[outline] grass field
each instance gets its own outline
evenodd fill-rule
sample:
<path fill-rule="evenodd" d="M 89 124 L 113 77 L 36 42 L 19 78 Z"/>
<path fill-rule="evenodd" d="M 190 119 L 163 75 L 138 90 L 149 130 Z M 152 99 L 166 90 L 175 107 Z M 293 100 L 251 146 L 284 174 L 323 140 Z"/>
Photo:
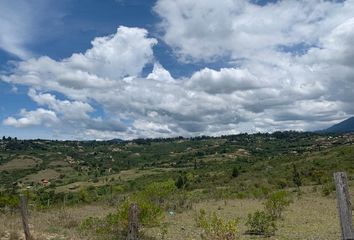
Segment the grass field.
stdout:
<path fill-rule="evenodd" d="M 33 174 L 27 175 L 23 180 L 27 182 L 34 182 L 38 183 L 39 182 L 43 179 L 51 180 L 54 179 L 58 178 L 60 174 L 56 171 L 52 169 L 45 169 Z"/>
<path fill-rule="evenodd" d="M 0 171 L 4 171 L 25 169 L 29 169 L 34 167 L 38 164 L 42 163 L 42 160 L 34 157 L 28 156 L 19 156 L 4 164 L 0 165 Z"/>
<path fill-rule="evenodd" d="M 303 240 L 336 240 L 340 239 L 340 229 L 336 205 L 336 201 L 334 197 L 323 197 L 318 193 L 309 193 L 295 198 L 293 203 L 284 214 L 284 219 L 279 221 L 275 236 L 266 239 L 273 240 L 288 240 L 292 239 Z M 263 205 L 262 201 L 249 199 L 239 199 L 241 200 L 217 201 L 209 201 L 196 204 L 194 210 L 185 212 L 171 216 L 166 215 L 166 222 L 168 229 L 166 239 L 176 240 L 193 239 L 200 239 L 201 230 L 196 226 L 195 221 L 196 213 L 201 209 L 212 212 L 216 212 L 218 216 L 220 216 L 226 219 L 239 218 L 239 232 L 238 239 L 246 240 L 247 239 L 265 239 L 261 237 L 245 235 L 247 228 L 245 224 L 248 214 L 262 209 Z M 149 229 L 148 231 L 151 236 L 157 236 L 162 232 L 158 229 Z M 353 197 L 354 187 L 351 192 Z"/>
<path fill-rule="evenodd" d="M 285 212 L 282 220 L 278 221 L 278 229 L 275 235 L 266 239 L 273 240 L 288 240 L 292 239 L 305 240 L 336 240 L 340 238 L 339 224 L 336 206 L 336 201 L 333 195 L 324 198 L 319 192 L 315 192 L 310 188 L 303 188 L 301 195 L 294 194 L 293 202 Z M 171 215 L 166 212 L 163 222 L 163 225 L 167 226 L 167 233 L 164 239 L 175 240 L 201 239 L 202 230 L 197 227 L 195 220 L 196 214 L 201 208 L 209 212 L 214 212 L 225 219 L 239 218 L 238 231 L 238 239 L 242 240 L 255 239 L 265 239 L 261 237 L 245 235 L 247 228 L 245 224 L 248 214 L 263 208 L 263 201 L 256 199 L 235 199 L 233 200 L 223 200 L 217 201 L 213 200 L 205 201 L 193 205 L 193 209 Z M 40 211 L 31 211 L 30 218 L 30 225 L 34 236 L 38 239 L 94 239 L 91 235 L 79 230 L 79 226 L 82 221 L 88 217 L 102 217 L 115 211 L 115 207 L 104 204 L 90 204 L 85 205 Z M 21 223 L 19 213 L 14 214 L 0 215 L 0 232 L 1 240 L 20 239 L 23 235 L 21 229 Z M 153 237 L 153 239 L 162 239 L 161 234 L 161 227 L 157 228 L 149 228 L 143 229 L 147 236 Z M 354 189 L 352 186 L 351 191 L 352 199 L 354 196 Z"/>

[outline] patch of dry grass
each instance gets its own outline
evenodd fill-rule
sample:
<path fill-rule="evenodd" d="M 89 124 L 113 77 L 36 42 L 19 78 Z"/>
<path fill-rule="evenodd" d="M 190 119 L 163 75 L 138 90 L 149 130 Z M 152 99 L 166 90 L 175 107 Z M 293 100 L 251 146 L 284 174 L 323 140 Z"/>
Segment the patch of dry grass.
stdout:
<path fill-rule="evenodd" d="M 0 165 L 0 171 L 10 170 L 15 170 L 30 169 L 34 167 L 42 162 L 42 160 L 34 157 L 22 155 L 4 164 Z"/>
<path fill-rule="evenodd" d="M 113 207 L 111 207 L 100 205 L 85 205 L 85 206 L 65 208 L 46 210 L 48 211 L 30 211 L 30 215 L 29 219 L 31 234 L 34 236 L 35 240 L 50 240 L 69 239 L 74 240 L 87 239 L 91 239 L 90 236 L 84 235 L 79 231 L 78 227 L 81 222 L 89 216 L 102 217 L 115 210 Z M 20 239 L 24 239 L 24 235 L 22 229 L 22 224 L 19 212 L 14 214 L 4 214 L 0 215 L 0 240 Z"/>
<path fill-rule="evenodd" d="M 155 168 L 157 169 L 152 169 L 142 170 L 134 169 L 121 171 L 120 173 L 110 175 L 98 178 L 98 182 L 86 181 L 80 181 L 57 187 L 55 190 L 56 193 L 65 192 L 76 192 L 85 187 L 93 186 L 97 187 L 99 186 L 103 186 L 107 184 L 106 179 L 106 178 L 110 178 L 119 179 L 122 181 L 126 181 L 133 180 L 140 177 L 158 174 L 165 171 L 171 171 L 174 169 L 170 168 Z"/>
<path fill-rule="evenodd" d="M 270 240 L 285 240 L 289 239 L 308 240 L 322 239 L 329 240 L 336 240 L 340 238 L 340 232 L 335 199 L 323 197 L 318 194 L 313 194 L 296 198 L 294 202 L 284 214 L 284 220 L 278 221 L 278 230 L 273 237 L 267 238 Z M 263 208 L 262 201 L 250 199 L 241 199 L 243 200 L 213 201 L 203 202 L 195 205 L 194 210 L 171 216 L 166 215 L 165 221 L 168 227 L 167 232 L 166 239 L 176 240 L 195 239 L 200 239 L 201 230 L 196 225 L 194 220 L 197 212 L 201 209 L 212 212 L 216 212 L 218 216 L 220 216 L 226 219 L 239 218 L 239 232 L 238 239 L 243 240 L 263 238 L 261 237 L 249 236 L 244 234 L 247 229 L 245 223 L 247 219 L 247 215 Z M 161 229 L 155 228 L 146 230 L 150 236 L 160 236 Z"/>
<path fill-rule="evenodd" d="M 320 192 L 312 192 L 310 188 L 303 188 L 304 193 L 299 197 L 294 195 L 294 201 L 284 213 L 284 219 L 277 222 L 278 228 L 275 235 L 266 239 L 273 240 L 286 240 L 290 239 L 301 240 L 335 240 L 340 239 L 340 231 L 336 205 L 336 200 L 333 195 L 329 197 L 323 197 Z M 193 210 L 183 212 L 172 215 L 166 214 L 163 224 L 167 226 L 167 233 L 164 239 L 175 240 L 179 240 L 200 239 L 201 229 L 196 226 L 195 220 L 196 214 L 200 209 L 204 209 L 208 212 L 215 212 L 224 219 L 230 219 L 239 218 L 239 228 L 238 239 L 242 240 L 257 239 L 263 239 L 262 237 L 250 236 L 244 234 L 247 229 L 245 224 L 248 214 L 263 209 L 263 201 L 255 199 L 234 199 L 236 200 L 218 201 L 205 201 L 194 205 Z M 30 228 L 36 238 L 45 240 L 52 239 L 71 239 L 75 240 L 84 239 L 93 239 L 93 236 L 81 233 L 78 229 L 79 224 L 88 217 L 103 217 L 115 211 L 115 207 L 110 207 L 106 205 L 96 203 L 91 205 L 84 205 L 62 209 L 62 208 L 43 211 L 32 211 L 30 217 Z M 11 215 L 0 215 L 0 240 L 8 240 L 17 236 L 22 236 L 22 225 L 19 213 Z M 149 236 L 161 239 L 162 228 L 152 228 L 143 230 Z M 353 198 L 354 189 L 352 187 L 351 192 Z"/>
<path fill-rule="evenodd" d="M 61 160 L 55 160 L 57 161 L 53 161 L 49 163 L 49 166 L 60 167 L 66 167 L 70 166 L 68 162 Z"/>
<path fill-rule="evenodd" d="M 24 178 L 22 179 L 26 182 L 39 182 L 43 179 L 45 179 L 50 180 L 55 179 L 59 177 L 60 173 L 52 169 L 45 169 L 33 174 L 28 175 Z"/>

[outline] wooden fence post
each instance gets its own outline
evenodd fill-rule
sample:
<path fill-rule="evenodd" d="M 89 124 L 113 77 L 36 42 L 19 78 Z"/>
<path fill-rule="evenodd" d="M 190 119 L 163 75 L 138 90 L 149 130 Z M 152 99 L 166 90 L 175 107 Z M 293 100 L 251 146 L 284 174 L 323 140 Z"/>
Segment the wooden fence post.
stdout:
<path fill-rule="evenodd" d="M 138 232 L 139 228 L 138 217 L 138 208 L 137 204 L 133 203 L 130 207 L 129 214 L 128 231 L 128 233 L 127 240 L 138 240 Z"/>
<path fill-rule="evenodd" d="M 23 226 L 25 237 L 26 240 L 30 240 L 32 239 L 29 228 L 28 219 L 27 201 L 26 196 L 22 195 L 20 195 L 20 208 L 22 219 Z"/>
<path fill-rule="evenodd" d="M 334 173 L 334 178 L 335 182 L 336 190 L 337 203 L 340 221 L 342 237 L 342 240 L 354 240 L 354 233 L 352 223 L 352 210 L 351 205 L 348 185 L 346 173 L 342 172 L 336 172 L 338 173 Z"/>

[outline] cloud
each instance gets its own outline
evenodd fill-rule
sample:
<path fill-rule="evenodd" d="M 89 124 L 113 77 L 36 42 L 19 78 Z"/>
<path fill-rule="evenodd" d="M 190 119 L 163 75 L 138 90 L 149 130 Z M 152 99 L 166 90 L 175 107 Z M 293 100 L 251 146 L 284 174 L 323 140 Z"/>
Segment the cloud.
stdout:
<path fill-rule="evenodd" d="M 8 74 L 0 76 L 2 80 L 15 85 L 30 86 L 29 97 L 45 110 L 55 114 L 57 123 L 51 127 L 64 136 L 70 135 L 79 138 L 95 138 L 99 139 L 114 138 L 158 137 L 232 134 L 242 132 L 272 131 L 289 129 L 302 130 L 319 129 L 354 114 L 352 106 L 354 99 L 352 92 L 354 75 L 352 39 L 354 35 L 353 18 L 354 0 L 344 2 L 326 1 L 280 1 L 262 6 L 245 1 L 226 0 L 221 4 L 214 1 L 159 0 L 154 9 L 162 18 L 163 39 L 174 49 L 177 58 L 194 62 L 201 66 L 207 61 L 217 59 L 229 66 L 218 69 L 203 67 L 189 76 L 175 78 L 154 58 L 154 46 L 158 44 L 156 39 L 150 37 L 146 29 L 119 27 L 115 34 L 94 39 L 91 48 L 82 53 L 75 53 L 71 57 L 58 61 L 45 57 L 34 58 L 18 62 Z M 3 123 L 17 127 L 21 118 L 10 117 Z M 143 70 L 147 64 L 155 63 L 152 72 L 144 77 Z M 26 111 L 20 114 L 23 119 L 31 113 Z M 38 124 L 49 124 L 54 121 L 43 120 Z"/>
<path fill-rule="evenodd" d="M 96 119 L 91 119 L 87 121 L 86 122 L 86 128 L 90 130 L 94 130 L 106 132 L 123 132 L 127 130 L 127 128 L 124 124 L 119 121 L 115 120 L 108 120 L 104 121 L 100 118 Z"/>
<path fill-rule="evenodd" d="M 20 128 L 26 127 L 43 125 L 47 127 L 50 127 L 57 122 L 58 122 L 58 119 L 55 113 L 55 112 L 47 110 L 42 108 L 38 108 L 37 110 L 31 111 L 27 111 L 23 109 L 21 111 L 19 115 L 21 116 L 21 117 L 17 119 L 13 117 L 9 117 L 4 120 L 3 123 L 4 124 L 8 126 L 12 126 Z"/>
<path fill-rule="evenodd" d="M 174 79 L 173 78 L 169 72 L 160 65 L 162 64 L 156 63 L 155 62 L 152 72 L 147 76 L 147 80 L 148 79 L 159 81 L 164 81 L 173 82 Z"/>
<path fill-rule="evenodd" d="M 1 0 L 0 5 L 1 12 L 0 19 L 0 49 L 1 49 L 21 59 L 28 59 L 35 54 L 29 49 L 29 45 L 39 42 L 48 37 L 49 36 L 43 34 L 42 29 L 45 27 L 52 27 L 61 19 L 62 15 L 60 12 L 59 2 L 50 0 L 35 0 L 30 2 L 25 0 Z M 50 35 L 55 35 L 52 30 Z"/>
<path fill-rule="evenodd" d="M 53 128 L 61 129 L 73 128 L 77 132 L 88 130 L 122 132 L 128 128 L 117 117 L 113 116 L 106 119 L 92 117 L 91 115 L 95 110 L 89 102 L 97 102 L 109 111 L 111 105 L 119 104 L 124 108 L 123 104 L 115 101 L 125 102 L 127 97 L 122 95 L 125 88 L 129 88 L 129 81 L 137 81 L 145 65 L 153 60 L 152 47 L 158 42 L 154 39 L 147 37 L 147 30 L 137 28 L 129 28 L 120 26 L 115 34 L 108 36 L 95 38 L 92 42 L 92 48 L 83 53 L 75 53 L 70 57 L 60 61 L 56 61 L 48 57 L 33 58 L 15 63 L 11 74 L 1 76 L 2 80 L 12 84 L 19 84 L 31 87 L 28 94 L 30 98 L 40 106 L 45 107 L 55 114 L 59 121 Z M 19 123 L 26 120 L 10 118 L 3 123 L 18 127 L 26 125 Z M 171 79 L 168 72 L 156 65 L 154 74 L 159 78 L 164 74 Z M 60 100 L 56 97 L 56 93 L 60 93 L 68 99 Z M 149 76 L 154 79 L 153 73 Z"/>
<path fill-rule="evenodd" d="M 147 62 L 152 60 L 153 53 L 151 48 L 158 42 L 154 39 L 150 38 L 146 38 L 148 32 L 144 29 L 134 28 L 129 28 L 122 26 L 117 29 L 117 33 L 113 35 L 104 37 L 96 37 L 91 43 L 93 48 L 87 50 L 85 54 L 73 54 L 70 58 L 63 61 L 63 64 L 85 72 L 92 73 L 101 78 L 121 78 L 128 75 L 131 76 L 138 75 Z"/>
<path fill-rule="evenodd" d="M 18 1 L 17 4 L 13 1 L 4 0 L 0 2 L 0 8 L 2 12 L 0 16 L 0 33 L 1 31 L 0 40 L 0 48 L 23 59 L 28 58 L 31 54 L 26 48 L 24 43 L 27 39 L 31 38 L 27 30 L 33 20 L 27 12 L 27 11 L 31 5 L 25 1 Z"/>
<path fill-rule="evenodd" d="M 119 27 L 116 34 L 105 37 L 95 38 L 92 42 L 92 48 L 88 50 L 83 54 L 74 54 L 69 58 L 64 59 L 60 61 L 56 61 L 48 57 L 33 58 L 26 61 L 18 62 L 15 66 L 15 73 L 9 76 L 1 76 L 4 81 L 15 84 L 24 84 L 30 86 L 34 89 L 55 91 L 63 93 L 71 98 L 84 100 L 89 97 L 91 91 L 99 92 L 104 95 L 107 89 L 116 89 L 118 91 L 120 87 L 119 81 L 122 81 L 124 76 L 132 76 L 139 75 L 146 64 L 151 61 L 153 56 L 152 47 L 156 44 L 156 40 L 151 38 L 146 37 L 147 31 L 143 29 L 133 28 Z"/>
<path fill-rule="evenodd" d="M 235 91 L 242 91 L 260 88 L 265 83 L 260 83 L 255 76 L 252 75 L 247 69 L 225 68 L 220 69 L 220 71 L 216 71 L 208 68 L 206 68 L 193 74 L 187 83 L 188 87 L 193 89 L 200 90 L 204 91 L 211 94 L 222 93 L 231 93 Z"/>
<path fill-rule="evenodd" d="M 198 0 L 194 1 L 182 0 L 178 1 L 168 0 L 158 0 L 153 10 L 163 19 L 160 25 L 164 41 L 174 48 L 180 59 L 194 61 L 199 60 L 212 61 L 220 57 L 229 57 L 233 59 L 249 58 L 258 52 L 276 48 L 280 46 L 292 46 L 299 44 L 316 45 L 318 38 L 348 17 L 352 16 L 353 2 L 349 0 L 345 2 L 316 0 L 312 1 L 298 1 L 294 0 L 284 1 L 279 1 L 261 6 L 248 1 L 242 1 L 226 0 L 221 3 L 211 0 Z"/>
<path fill-rule="evenodd" d="M 310 49 L 308 53 L 297 60 L 305 64 L 311 68 L 313 77 L 321 80 L 325 86 L 329 90 L 325 96 L 326 98 L 333 101 L 340 101 L 346 103 L 354 103 L 354 98 L 352 91 L 354 84 L 353 80 L 354 78 L 354 51 L 353 47 L 354 29 L 354 16 L 353 16 L 337 26 L 327 35 L 320 39 L 320 47 Z M 351 115 L 354 111 L 349 111 Z"/>
<path fill-rule="evenodd" d="M 28 94 L 32 100 L 36 102 L 39 106 L 46 106 L 50 109 L 63 116 L 64 119 L 71 120 L 82 120 L 91 118 L 87 114 L 95 110 L 87 103 L 78 101 L 58 100 L 54 95 L 47 93 L 41 93 L 37 94 L 37 93 L 34 89 L 30 89 Z"/>

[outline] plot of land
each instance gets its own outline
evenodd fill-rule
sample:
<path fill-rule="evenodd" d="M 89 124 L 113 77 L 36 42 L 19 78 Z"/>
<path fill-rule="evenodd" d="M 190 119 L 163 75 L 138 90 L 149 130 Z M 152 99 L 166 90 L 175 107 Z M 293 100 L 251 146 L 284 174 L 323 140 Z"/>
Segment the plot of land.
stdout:
<path fill-rule="evenodd" d="M 327 240 L 335 240 L 340 239 L 340 231 L 336 206 L 336 201 L 334 197 L 323 197 L 318 193 L 304 195 L 300 197 L 295 197 L 294 202 L 284 214 L 284 220 L 278 221 L 278 229 L 274 237 L 266 238 L 270 240 L 287 240 L 291 239 L 300 240 L 312 240 L 316 239 Z M 167 236 L 163 239 L 170 240 L 182 240 L 191 239 L 200 240 L 201 229 L 196 226 L 195 221 L 196 214 L 200 209 L 204 209 L 208 212 L 215 212 L 224 219 L 239 218 L 239 230 L 238 239 L 242 240 L 257 239 L 265 239 L 262 237 L 243 235 L 247 228 L 245 224 L 248 214 L 263 208 L 262 200 L 246 199 L 237 200 L 219 201 L 209 201 L 198 203 L 191 210 L 173 215 L 166 214 L 164 222 L 167 224 Z M 32 212 L 30 219 L 32 232 L 43 239 L 92 239 L 93 236 L 82 236 L 80 232 L 76 228 L 82 220 L 88 217 L 102 217 L 115 211 L 115 207 L 111 207 L 102 205 L 86 205 L 68 209 L 64 212 L 63 209 L 54 209 L 43 212 Z M 0 238 L 3 239 L 11 239 L 2 237 L 12 231 L 22 235 L 22 231 L 17 227 L 21 225 L 20 218 L 17 214 L 9 216 L 0 215 Z M 151 229 L 143 229 L 147 234 L 157 239 L 161 239 L 161 228 L 155 228 Z"/>
<path fill-rule="evenodd" d="M 47 169 L 38 172 L 34 174 L 27 175 L 23 180 L 27 182 L 39 182 L 43 179 L 51 180 L 54 179 L 58 178 L 60 174 L 56 171 L 52 169 Z"/>
<path fill-rule="evenodd" d="M 49 163 L 49 166 L 60 167 L 65 167 L 69 166 L 69 163 L 65 162 L 67 161 L 58 160 L 57 161 L 53 161 Z"/>
<path fill-rule="evenodd" d="M 274 236 L 266 239 L 273 240 L 285 240 L 289 239 L 306 240 L 322 239 L 329 240 L 335 240 L 340 239 L 340 229 L 337 215 L 336 202 L 334 198 L 329 198 L 318 196 L 305 196 L 294 200 L 294 202 L 284 214 L 284 220 L 278 221 L 278 230 Z M 226 206 L 224 201 L 213 201 L 203 202 L 196 205 L 194 210 L 172 216 L 166 215 L 165 221 L 168 227 L 168 233 L 166 239 L 182 240 L 187 239 L 201 239 L 200 235 L 203 231 L 195 225 L 195 220 L 196 214 L 201 208 L 209 212 L 214 212 L 225 219 L 239 218 L 239 234 L 238 239 L 244 240 L 251 239 L 265 239 L 261 237 L 243 235 L 247 228 L 245 224 L 247 220 L 247 215 L 263 208 L 262 201 L 249 199 L 243 199 L 241 200 L 234 200 L 226 201 Z M 161 231 L 160 229 L 149 229 L 148 231 L 150 236 L 157 237 Z"/>
<path fill-rule="evenodd" d="M 0 171 L 5 171 L 5 170 L 9 171 L 13 170 L 30 169 L 34 167 L 42 162 L 42 160 L 34 157 L 26 156 L 20 156 L 2 165 L 0 165 Z"/>
<path fill-rule="evenodd" d="M 142 170 L 134 169 L 122 171 L 120 173 L 116 174 L 109 175 L 109 179 L 110 178 L 120 179 L 122 181 L 126 181 L 133 180 L 140 177 L 158 174 L 165 171 L 170 171 L 174 169 L 168 168 L 155 168 L 157 169 L 149 170 Z M 106 179 L 106 177 L 101 177 L 98 182 L 86 181 L 80 181 L 66 185 L 57 187 L 56 190 L 57 193 L 62 192 L 71 192 L 80 190 L 83 187 L 96 186 L 94 187 L 101 186 L 107 184 Z"/>

